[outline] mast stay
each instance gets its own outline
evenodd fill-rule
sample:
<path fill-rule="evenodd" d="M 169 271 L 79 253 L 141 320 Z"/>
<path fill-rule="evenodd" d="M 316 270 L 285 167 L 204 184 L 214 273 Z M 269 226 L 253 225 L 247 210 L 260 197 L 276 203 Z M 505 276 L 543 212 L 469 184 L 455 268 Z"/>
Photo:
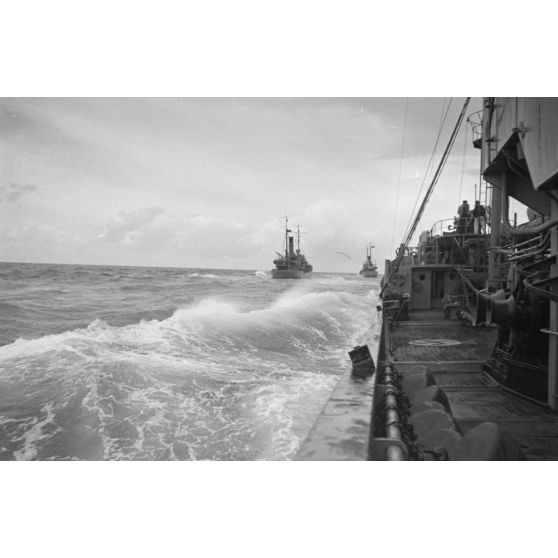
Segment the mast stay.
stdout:
<path fill-rule="evenodd" d="M 388 285 L 393 275 L 398 272 L 399 267 L 406 250 L 412 238 L 436 184 L 441 174 L 454 143 L 463 120 L 471 98 L 467 96 L 447 146 L 443 154 L 439 164 L 411 227 L 401 243 L 397 253 L 396 258 L 392 264 L 389 275 L 382 288 L 379 295 L 381 297 Z"/>

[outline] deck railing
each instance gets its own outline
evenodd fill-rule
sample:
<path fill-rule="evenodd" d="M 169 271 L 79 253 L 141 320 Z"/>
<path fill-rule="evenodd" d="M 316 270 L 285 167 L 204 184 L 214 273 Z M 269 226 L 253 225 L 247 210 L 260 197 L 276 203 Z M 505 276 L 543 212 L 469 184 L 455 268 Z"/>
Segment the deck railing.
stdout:
<path fill-rule="evenodd" d="M 371 421 L 369 449 L 369 460 L 404 461 L 407 456 L 407 449 L 402 436 L 402 426 L 398 403 L 399 390 L 395 381 L 393 363 L 391 362 L 388 320 L 384 320 L 382 324 L 382 332 L 380 341 L 379 364 L 374 381 L 374 390 Z M 384 436 L 374 436 L 377 428 L 384 431 Z M 376 424 L 376 421 L 385 420 L 384 424 Z M 381 419 L 382 415 L 386 418 Z"/>

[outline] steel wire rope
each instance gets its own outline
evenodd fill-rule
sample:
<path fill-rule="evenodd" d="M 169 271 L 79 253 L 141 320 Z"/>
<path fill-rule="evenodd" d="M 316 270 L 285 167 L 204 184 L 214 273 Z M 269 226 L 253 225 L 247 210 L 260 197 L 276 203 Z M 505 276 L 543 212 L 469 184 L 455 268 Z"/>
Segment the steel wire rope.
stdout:
<path fill-rule="evenodd" d="M 386 281 L 383 286 L 380 292 L 380 297 L 382 297 L 383 293 L 390 282 L 391 278 L 398 270 L 404 255 L 405 249 L 407 248 L 419 222 L 436 184 L 444 168 L 459 131 L 461 125 L 471 97 L 467 97 L 460 113 L 456 124 L 452 132 L 448 143 L 429 187 L 414 219 L 411 227 L 403 241 L 398 249 L 396 258 L 393 263 L 393 267 L 389 266 L 391 270 Z"/>
<path fill-rule="evenodd" d="M 426 180 L 428 176 L 431 171 L 431 167 L 436 151 L 445 119 L 449 110 L 449 106 L 451 105 L 451 99 L 446 111 L 446 100 L 444 97 L 440 118 L 440 122 L 438 132 L 438 136 L 435 143 L 430 159 L 425 172 L 421 186 L 418 193 L 407 224 L 403 237 L 406 238 L 410 227 L 413 220 L 413 216 L 422 192 Z"/>
<path fill-rule="evenodd" d="M 450 98 L 447 108 L 445 108 L 445 98 L 442 108 L 438 133 L 434 147 L 419 191 L 416 198 L 412 211 L 411 210 L 409 221 L 405 230 L 403 237 L 406 238 L 414 220 L 413 216 L 414 216 L 416 208 L 428 176 L 431 171 L 432 164 L 445 122 L 450 109 L 453 98 Z"/>
<path fill-rule="evenodd" d="M 439 179 L 451 152 L 463 120 L 465 112 L 468 106 L 471 97 L 467 97 L 461 111 L 457 122 L 453 130 L 448 143 L 429 187 L 416 215 L 413 223 L 405 239 L 405 247 L 407 247 L 416 229 L 416 227 L 422 216 L 424 210 Z"/>
<path fill-rule="evenodd" d="M 463 152 L 463 156 L 461 172 L 460 185 L 457 205 L 458 207 L 461 203 L 461 197 L 463 184 L 465 164 L 467 145 L 468 128 L 466 125 L 465 128 L 464 143 Z M 479 186 L 479 191 L 480 189 L 480 184 Z M 480 196 L 479 194 L 479 198 L 480 200 Z"/>
<path fill-rule="evenodd" d="M 406 97 L 405 104 L 403 127 L 401 146 L 399 166 L 399 170 L 397 183 L 396 194 L 396 199 L 394 217 L 392 229 L 392 234 L 390 244 L 390 252 L 392 252 L 394 248 L 393 244 L 398 214 L 399 197 L 401 176 L 402 172 L 402 165 L 404 152 L 404 148 L 406 132 L 408 109 L 408 103 L 409 99 Z"/>

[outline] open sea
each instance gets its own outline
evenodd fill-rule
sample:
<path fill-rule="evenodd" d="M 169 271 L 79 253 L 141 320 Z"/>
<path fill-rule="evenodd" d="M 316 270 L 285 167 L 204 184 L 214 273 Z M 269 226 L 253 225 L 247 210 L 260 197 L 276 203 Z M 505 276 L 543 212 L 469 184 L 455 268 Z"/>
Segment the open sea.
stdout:
<path fill-rule="evenodd" d="M 379 279 L 363 279 L 359 275 L 315 273 L 310 280 L 272 280 L 268 271 L 259 271 L 0 263 L 0 460 L 292 460 L 339 379 L 351 367 L 347 353 L 355 344 L 368 343 L 375 355 L 377 341 L 370 328 L 375 324 Z"/>

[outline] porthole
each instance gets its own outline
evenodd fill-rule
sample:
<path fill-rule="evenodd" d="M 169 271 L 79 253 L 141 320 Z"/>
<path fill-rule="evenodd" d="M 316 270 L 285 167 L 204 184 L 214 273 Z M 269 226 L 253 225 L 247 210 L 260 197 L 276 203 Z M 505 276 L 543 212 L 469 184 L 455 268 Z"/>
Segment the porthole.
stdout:
<path fill-rule="evenodd" d="M 426 277 L 424 273 L 422 273 L 419 275 L 419 279 L 422 281 L 424 281 Z"/>
<path fill-rule="evenodd" d="M 449 275 L 449 279 L 452 280 L 454 280 L 456 278 L 456 274 L 453 272 L 452 271 Z"/>

